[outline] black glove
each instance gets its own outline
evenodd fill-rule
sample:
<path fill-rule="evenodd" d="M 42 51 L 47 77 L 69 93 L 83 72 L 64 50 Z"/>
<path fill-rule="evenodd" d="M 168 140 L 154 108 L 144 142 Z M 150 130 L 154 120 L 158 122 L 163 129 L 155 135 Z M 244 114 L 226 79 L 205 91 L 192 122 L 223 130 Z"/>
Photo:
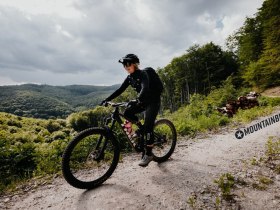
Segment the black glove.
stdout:
<path fill-rule="evenodd" d="M 100 104 L 100 106 L 107 106 L 108 101 L 107 100 L 106 98 L 105 100 L 103 100 Z"/>

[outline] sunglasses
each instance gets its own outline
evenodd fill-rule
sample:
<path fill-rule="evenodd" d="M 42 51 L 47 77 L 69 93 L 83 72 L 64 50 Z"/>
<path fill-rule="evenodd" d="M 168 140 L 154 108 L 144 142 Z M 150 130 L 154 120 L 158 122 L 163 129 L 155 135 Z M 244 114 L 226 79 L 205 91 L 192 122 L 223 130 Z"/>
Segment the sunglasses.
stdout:
<path fill-rule="evenodd" d="M 121 59 L 120 58 L 119 63 L 122 63 L 124 67 L 128 67 L 132 65 L 133 63 L 129 60 L 125 59 Z"/>
<path fill-rule="evenodd" d="M 123 67 L 128 67 L 132 65 L 132 63 L 126 62 L 127 63 L 123 63 Z"/>

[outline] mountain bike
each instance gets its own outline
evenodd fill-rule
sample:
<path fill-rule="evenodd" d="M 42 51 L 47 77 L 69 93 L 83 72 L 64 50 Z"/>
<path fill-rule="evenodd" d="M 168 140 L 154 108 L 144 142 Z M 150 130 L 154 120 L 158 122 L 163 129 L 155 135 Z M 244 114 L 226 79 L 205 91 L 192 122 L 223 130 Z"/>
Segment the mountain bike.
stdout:
<path fill-rule="evenodd" d="M 62 157 L 62 170 L 65 180 L 74 187 L 82 189 L 92 189 L 98 187 L 110 177 L 116 168 L 119 161 L 120 153 L 120 143 L 116 136 L 117 136 L 116 122 L 121 126 L 124 120 L 124 116 L 120 111 L 120 107 L 126 107 L 130 104 L 126 102 L 117 103 L 107 102 L 107 105 L 113 107 L 110 117 L 106 118 L 104 127 L 97 127 L 89 128 L 77 134 L 74 138 L 68 145 L 65 150 Z M 154 135 L 155 137 L 153 151 L 153 161 L 160 163 L 166 161 L 173 153 L 176 145 L 177 137 L 176 130 L 172 122 L 166 119 L 158 119 L 154 125 Z M 129 135 L 122 129 L 130 146 L 135 149 L 136 152 L 144 152 L 144 143 L 143 126 L 140 121 L 132 125 L 137 128 L 138 134 L 136 140 Z"/>

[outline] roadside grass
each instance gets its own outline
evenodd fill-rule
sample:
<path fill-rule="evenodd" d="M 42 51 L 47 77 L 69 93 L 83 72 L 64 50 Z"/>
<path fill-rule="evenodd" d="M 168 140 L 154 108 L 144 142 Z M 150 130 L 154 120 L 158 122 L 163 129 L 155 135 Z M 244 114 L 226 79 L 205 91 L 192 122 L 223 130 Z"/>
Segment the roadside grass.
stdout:
<path fill-rule="evenodd" d="M 244 173 L 250 172 L 251 175 L 249 177 L 245 176 L 242 178 L 235 175 L 231 175 L 230 173 L 222 174 L 219 178 L 214 180 L 218 187 L 222 193 L 222 199 L 227 200 L 233 195 L 237 196 L 234 190 L 234 185 L 239 185 L 238 190 L 240 191 L 245 188 L 251 188 L 257 190 L 263 191 L 268 189 L 274 182 L 276 176 L 280 173 L 279 169 L 280 151 L 280 137 L 270 136 L 267 141 L 265 147 L 264 155 L 258 158 L 254 157 L 251 161 L 251 165 L 248 165 Z M 262 171 L 262 174 L 258 173 L 258 171 Z M 235 178 L 232 176 L 236 176 Z"/>
<path fill-rule="evenodd" d="M 262 96 L 260 99 L 260 105 L 246 110 L 239 109 L 232 119 L 219 113 L 215 109 L 216 105 L 208 103 L 210 101 L 208 97 L 204 97 L 199 95 L 194 95 L 192 98 L 192 103 L 186 106 L 179 109 L 178 111 L 171 114 L 169 113 L 163 116 L 170 119 L 174 123 L 177 130 L 178 134 L 183 136 L 187 135 L 191 137 L 195 137 L 198 133 L 202 133 L 212 131 L 217 131 L 222 127 L 228 125 L 231 127 L 235 127 L 244 124 L 248 123 L 260 117 L 266 116 L 271 114 L 277 110 L 280 112 L 280 98 L 269 98 Z"/>
<path fill-rule="evenodd" d="M 214 186 L 211 185 L 207 186 L 208 191 L 207 192 L 191 194 L 188 198 L 187 202 L 190 208 L 195 209 L 206 209 L 206 206 L 215 209 L 240 209 L 242 202 L 246 202 L 246 198 L 248 193 L 252 191 L 262 191 L 269 190 L 269 193 L 273 191 L 277 193 L 276 187 L 277 189 L 277 185 L 273 186 L 273 185 L 278 178 L 276 178 L 280 172 L 279 168 L 280 154 L 280 137 L 274 136 L 270 136 L 265 144 L 264 153 L 261 155 L 248 160 L 240 160 L 246 165 L 240 166 L 238 172 L 229 171 L 225 173 L 220 174 L 213 180 Z M 207 203 L 205 203 L 204 198 L 208 198 Z M 202 192 L 199 188 L 196 192 Z"/>

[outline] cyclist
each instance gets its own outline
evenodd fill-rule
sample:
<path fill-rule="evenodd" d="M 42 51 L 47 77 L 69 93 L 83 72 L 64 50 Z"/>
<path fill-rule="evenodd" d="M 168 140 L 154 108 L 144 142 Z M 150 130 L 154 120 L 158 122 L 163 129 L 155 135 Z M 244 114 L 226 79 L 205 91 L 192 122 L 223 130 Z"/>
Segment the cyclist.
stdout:
<path fill-rule="evenodd" d="M 160 106 L 160 97 L 163 89 L 163 85 L 155 71 L 151 68 L 139 69 L 140 59 L 134 54 L 128 54 L 118 61 L 123 64 L 123 66 L 129 75 L 126 78 L 120 87 L 113 93 L 109 97 L 102 101 L 102 104 L 104 104 L 108 101 L 110 101 L 117 97 L 124 92 L 129 85 L 130 85 L 137 91 L 138 95 L 137 99 L 130 101 L 124 113 L 126 119 L 132 122 L 137 123 L 139 119 L 135 114 L 145 111 L 145 119 L 143 129 L 144 127 L 145 150 L 144 154 L 138 166 L 146 167 L 153 159 L 152 150 L 154 141 L 154 137 L 153 128 L 157 114 L 158 114 Z"/>

